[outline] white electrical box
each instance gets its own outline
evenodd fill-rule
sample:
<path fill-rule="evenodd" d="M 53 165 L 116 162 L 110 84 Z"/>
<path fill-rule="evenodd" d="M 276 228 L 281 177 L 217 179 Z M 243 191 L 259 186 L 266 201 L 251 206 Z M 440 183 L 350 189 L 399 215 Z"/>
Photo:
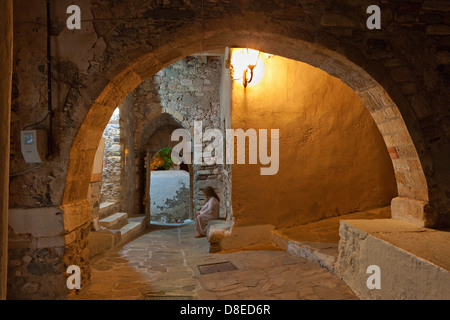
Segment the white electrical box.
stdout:
<path fill-rule="evenodd" d="M 21 133 L 21 150 L 26 163 L 41 163 L 45 160 L 47 151 L 47 135 L 46 130 L 22 130 Z"/>

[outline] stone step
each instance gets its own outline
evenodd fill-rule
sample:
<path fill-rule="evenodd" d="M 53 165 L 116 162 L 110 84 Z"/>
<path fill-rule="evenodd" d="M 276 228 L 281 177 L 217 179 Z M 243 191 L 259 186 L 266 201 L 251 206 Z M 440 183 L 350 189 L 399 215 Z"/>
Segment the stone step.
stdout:
<path fill-rule="evenodd" d="M 280 248 L 288 251 L 295 255 L 315 263 L 326 269 L 333 274 L 335 274 L 334 267 L 338 257 L 339 252 L 338 249 L 339 243 L 315 242 L 309 242 L 297 241 L 291 240 L 283 236 L 278 233 L 274 232 L 273 235 L 273 242 Z"/>
<path fill-rule="evenodd" d="M 104 230 L 90 232 L 88 236 L 88 241 L 89 255 L 90 259 L 91 259 L 103 253 L 112 249 L 119 244 L 121 240 L 121 236 L 119 231 L 114 231 L 106 229 L 102 229 Z"/>
<path fill-rule="evenodd" d="M 338 243 L 313 243 L 294 241 L 290 241 L 287 251 L 292 253 L 298 256 L 308 260 L 316 263 L 322 267 L 328 270 L 330 273 L 335 274 L 335 264 L 337 260 L 338 256 Z"/>
<path fill-rule="evenodd" d="M 100 220 L 99 221 L 99 225 L 102 227 L 108 228 L 112 228 L 116 225 L 122 222 L 126 221 L 127 217 L 128 219 L 128 214 L 124 212 L 118 212 Z"/>
<path fill-rule="evenodd" d="M 115 202 L 102 202 L 99 207 L 99 218 L 102 219 L 115 213 Z"/>
<path fill-rule="evenodd" d="M 126 225 L 119 229 L 121 234 L 121 243 L 123 243 L 140 234 L 144 229 L 144 217 L 140 218 L 131 218 L 129 222 Z"/>

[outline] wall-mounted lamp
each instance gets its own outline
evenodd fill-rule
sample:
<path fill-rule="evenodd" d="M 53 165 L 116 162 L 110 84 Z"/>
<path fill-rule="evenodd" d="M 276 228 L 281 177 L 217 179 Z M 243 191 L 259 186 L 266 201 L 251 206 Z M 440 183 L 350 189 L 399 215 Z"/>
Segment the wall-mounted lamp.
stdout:
<path fill-rule="evenodd" d="M 252 49 L 245 48 L 243 49 L 233 49 L 231 59 L 231 66 L 230 71 L 234 80 L 239 80 L 241 79 L 245 88 L 254 78 L 254 70 L 258 63 L 260 56 L 260 52 Z"/>

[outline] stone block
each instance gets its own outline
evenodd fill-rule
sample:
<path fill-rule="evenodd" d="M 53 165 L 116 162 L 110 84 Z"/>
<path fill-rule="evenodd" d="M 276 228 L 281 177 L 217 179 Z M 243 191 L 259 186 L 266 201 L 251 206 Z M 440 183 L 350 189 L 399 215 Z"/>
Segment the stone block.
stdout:
<path fill-rule="evenodd" d="M 88 240 L 89 258 L 92 258 L 112 248 L 121 241 L 120 231 L 115 232 L 110 230 L 102 230 L 97 232 L 90 232 L 88 236 Z"/>
<path fill-rule="evenodd" d="M 209 221 L 206 229 L 207 237 L 210 243 L 213 244 L 219 244 L 220 242 L 228 231 L 230 231 L 231 227 L 229 224 L 222 220 L 212 220 L 210 221 Z"/>
<path fill-rule="evenodd" d="M 43 276 L 41 275 L 52 274 L 57 274 L 61 272 L 61 261 L 52 262 L 38 261 L 31 261 L 27 266 L 27 270 L 29 274 Z"/>
<path fill-rule="evenodd" d="M 335 268 L 338 277 L 342 278 L 357 296 L 362 299 L 399 300 L 417 300 L 450 299 L 450 283 L 449 262 L 444 253 L 447 249 L 445 244 L 448 239 L 448 233 L 418 227 L 406 222 L 387 219 L 377 219 L 375 220 L 351 220 L 341 221 L 340 228 L 339 256 Z M 378 266 L 380 271 L 380 289 L 369 289 L 367 285 L 371 273 L 367 273 L 368 267 L 373 265 Z"/>
<path fill-rule="evenodd" d="M 38 238 L 37 241 L 37 248 L 47 248 L 60 247 L 64 247 L 65 243 L 65 239 L 64 236 L 60 236 L 58 237 L 48 237 Z"/>
<path fill-rule="evenodd" d="M 60 235 L 64 231 L 62 211 L 57 207 L 48 207 L 44 208 L 13 208 L 9 209 L 8 222 L 16 234 L 30 234 L 33 236 L 38 238 L 43 237 L 51 237 Z"/>
<path fill-rule="evenodd" d="M 221 248 L 226 251 L 231 250 L 240 250 L 257 245 L 267 245 L 272 246 L 272 238 L 273 240 L 272 232 L 275 226 L 268 224 L 264 225 L 256 225 L 250 226 L 234 227 L 228 231 L 224 232 L 224 236 L 220 243 Z"/>
<path fill-rule="evenodd" d="M 64 223 L 64 229 L 67 233 L 85 224 L 90 222 L 91 218 L 91 209 L 89 201 L 87 199 L 85 200 L 78 201 L 62 206 Z"/>
<path fill-rule="evenodd" d="M 110 228 L 113 227 L 120 222 L 127 219 L 128 218 L 128 214 L 124 212 L 118 212 L 106 218 L 102 219 L 99 221 L 99 225 L 106 228 Z"/>
<path fill-rule="evenodd" d="M 431 222 L 427 218 L 425 211 L 425 209 L 428 203 L 425 201 L 413 199 L 402 197 L 397 197 L 391 200 L 391 206 L 392 218 L 395 219 L 404 221 L 420 226 L 428 226 Z"/>

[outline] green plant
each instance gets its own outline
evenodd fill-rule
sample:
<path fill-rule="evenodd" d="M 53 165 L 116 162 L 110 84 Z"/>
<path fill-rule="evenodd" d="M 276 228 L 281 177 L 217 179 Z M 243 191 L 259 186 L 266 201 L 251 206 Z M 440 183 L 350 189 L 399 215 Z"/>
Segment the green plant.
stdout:
<path fill-rule="evenodd" d="M 168 147 L 166 147 L 158 152 L 154 157 L 150 166 L 151 170 L 167 170 L 173 166 L 174 164 L 171 157 L 172 148 Z"/>

